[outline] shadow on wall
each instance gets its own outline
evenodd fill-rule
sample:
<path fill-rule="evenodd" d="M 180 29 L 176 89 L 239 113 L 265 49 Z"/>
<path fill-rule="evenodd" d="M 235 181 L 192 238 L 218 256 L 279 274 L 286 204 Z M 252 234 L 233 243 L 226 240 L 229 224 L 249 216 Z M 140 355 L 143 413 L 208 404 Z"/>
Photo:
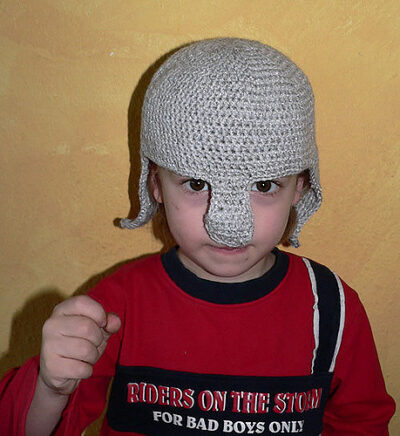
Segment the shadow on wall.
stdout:
<path fill-rule="evenodd" d="M 2 377 L 7 370 L 20 365 L 33 356 L 39 354 L 40 350 L 42 326 L 46 320 L 50 316 L 55 305 L 59 304 L 64 298 L 57 288 L 42 288 L 26 301 L 24 305 L 14 316 L 12 322 L 8 353 L 4 355 L 0 358 L 0 376 Z"/>
<path fill-rule="evenodd" d="M 6 371 L 12 367 L 19 366 L 28 359 L 40 352 L 41 334 L 43 324 L 51 314 L 54 307 L 65 299 L 61 291 L 56 287 L 46 287 L 36 291 L 34 296 L 29 298 L 13 318 L 8 353 L 0 357 L 0 376 L 3 376 Z M 138 196 L 138 191 L 140 171 L 140 134 L 141 112 L 145 93 L 153 75 L 163 62 L 175 52 L 184 46 L 184 44 L 159 58 L 144 72 L 133 92 L 128 109 L 128 143 L 130 156 L 129 197 L 131 205 L 128 217 L 133 218 L 139 213 L 140 206 Z M 76 290 L 73 295 L 84 294 L 107 276 L 111 274 L 125 264 L 133 260 L 148 256 L 149 253 L 138 258 L 125 260 L 118 263 L 102 272 L 91 277 Z M 154 236 L 163 243 L 162 253 L 167 250 L 174 244 L 168 232 L 165 231 L 165 218 L 162 214 L 153 220 L 153 228 Z M 118 225 L 118 218 L 113 224 Z"/>

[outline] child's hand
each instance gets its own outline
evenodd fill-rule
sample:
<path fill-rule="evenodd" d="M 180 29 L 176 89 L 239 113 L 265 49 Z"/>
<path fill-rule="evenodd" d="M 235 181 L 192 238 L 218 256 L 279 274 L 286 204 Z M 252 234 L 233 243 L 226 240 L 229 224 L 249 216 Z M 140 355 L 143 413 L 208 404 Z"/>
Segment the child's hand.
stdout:
<path fill-rule="evenodd" d="M 92 375 L 94 365 L 98 360 L 106 348 L 108 338 L 119 330 L 121 323 L 120 318 L 114 313 L 106 313 L 100 304 L 88 296 L 76 296 L 65 301 L 56 306 L 51 316 L 45 323 L 43 327 L 42 344 L 40 360 L 40 371 L 39 376 L 46 386 L 56 393 L 67 395 L 71 394 L 76 388 L 80 380 L 88 378 Z"/>

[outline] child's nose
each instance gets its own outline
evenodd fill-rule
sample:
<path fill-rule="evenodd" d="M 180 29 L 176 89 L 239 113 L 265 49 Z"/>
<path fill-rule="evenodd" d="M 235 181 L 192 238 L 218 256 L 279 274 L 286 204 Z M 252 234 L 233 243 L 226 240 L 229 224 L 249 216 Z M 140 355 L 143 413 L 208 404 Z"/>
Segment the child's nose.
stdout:
<path fill-rule="evenodd" d="M 252 210 L 250 204 L 249 192 L 225 193 L 227 192 L 220 193 L 212 191 L 209 208 L 205 218 L 205 228 L 210 238 L 217 243 L 231 247 L 243 246 L 249 244 L 253 238 L 254 228 L 254 223 Z"/>

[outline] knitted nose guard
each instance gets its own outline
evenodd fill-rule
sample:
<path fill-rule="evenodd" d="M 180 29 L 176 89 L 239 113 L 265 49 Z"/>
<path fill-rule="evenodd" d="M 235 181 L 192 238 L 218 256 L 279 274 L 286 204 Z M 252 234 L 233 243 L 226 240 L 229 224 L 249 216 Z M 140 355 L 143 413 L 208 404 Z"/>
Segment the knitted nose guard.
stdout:
<path fill-rule="evenodd" d="M 240 185 L 226 192 L 226 188 L 211 190 L 211 194 L 209 208 L 205 217 L 205 228 L 210 238 L 217 243 L 231 247 L 237 247 L 246 245 L 250 243 L 252 239 L 254 230 L 253 215 L 250 203 L 250 195 L 247 187 L 240 189 Z"/>

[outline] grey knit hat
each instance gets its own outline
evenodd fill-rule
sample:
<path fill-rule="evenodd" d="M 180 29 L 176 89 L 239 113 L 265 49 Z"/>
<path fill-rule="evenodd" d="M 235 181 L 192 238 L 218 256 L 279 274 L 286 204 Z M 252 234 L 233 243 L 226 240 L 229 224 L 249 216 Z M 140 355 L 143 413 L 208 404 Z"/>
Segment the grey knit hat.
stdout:
<path fill-rule="evenodd" d="M 321 204 L 321 189 L 319 180 L 318 159 L 314 129 L 314 103 L 313 94 L 307 77 L 294 63 L 277 50 L 256 41 L 233 38 L 219 38 L 195 42 L 177 51 L 156 72 L 147 90 L 142 111 L 141 142 L 141 171 L 139 193 L 141 208 L 136 220 L 121 219 L 121 227 L 135 228 L 146 224 L 155 214 L 157 206 L 148 189 L 149 160 L 178 174 L 206 181 L 211 188 L 210 202 L 205 219 L 206 230 L 213 241 L 231 247 L 246 245 L 252 240 L 254 225 L 250 201 L 250 188 L 256 182 L 296 174 L 308 169 L 311 188 L 296 205 L 297 223 L 289 242 L 294 246 L 299 246 L 298 237 L 301 228 Z"/>

